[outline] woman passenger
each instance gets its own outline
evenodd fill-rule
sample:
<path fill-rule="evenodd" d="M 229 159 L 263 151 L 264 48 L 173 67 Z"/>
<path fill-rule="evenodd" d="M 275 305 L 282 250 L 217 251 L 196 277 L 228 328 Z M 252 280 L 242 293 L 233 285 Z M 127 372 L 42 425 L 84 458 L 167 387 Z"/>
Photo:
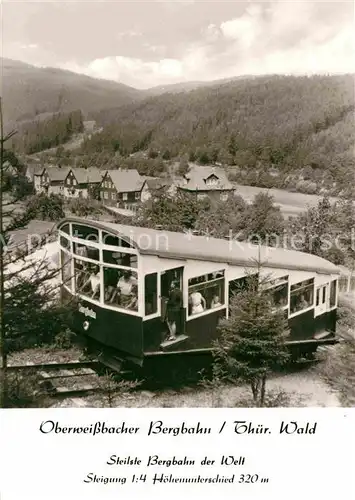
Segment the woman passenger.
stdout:
<path fill-rule="evenodd" d="M 191 314 L 197 314 L 203 312 L 206 308 L 206 301 L 205 299 L 200 292 L 197 291 L 190 294 L 189 300 L 191 307 Z"/>

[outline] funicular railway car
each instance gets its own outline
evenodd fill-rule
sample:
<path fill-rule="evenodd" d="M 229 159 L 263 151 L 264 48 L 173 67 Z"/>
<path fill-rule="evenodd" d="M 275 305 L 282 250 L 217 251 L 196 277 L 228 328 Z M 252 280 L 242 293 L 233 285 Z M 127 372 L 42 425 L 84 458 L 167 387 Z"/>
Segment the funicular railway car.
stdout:
<path fill-rule="evenodd" d="M 282 308 L 287 316 L 290 331 L 287 341 L 291 349 L 303 354 L 313 353 L 320 344 L 335 344 L 336 318 L 339 270 L 336 266 L 322 258 L 296 251 L 277 248 L 255 246 L 233 240 L 225 240 L 75 218 L 68 218 L 58 224 L 63 299 L 77 297 L 73 330 L 98 345 L 114 359 L 132 362 L 141 367 L 161 355 L 202 353 L 210 351 L 212 342 L 216 337 L 216 329 L 219 319 L 229 315 L 229 300 L 234 291 L 243 285 L 258 258 L 263 262 L 262 272 L 272 277 L 268 284 L 275 305 Z M 173 308 L 173 319 L 168 311 L 173 289 L 177 300 Z"/>

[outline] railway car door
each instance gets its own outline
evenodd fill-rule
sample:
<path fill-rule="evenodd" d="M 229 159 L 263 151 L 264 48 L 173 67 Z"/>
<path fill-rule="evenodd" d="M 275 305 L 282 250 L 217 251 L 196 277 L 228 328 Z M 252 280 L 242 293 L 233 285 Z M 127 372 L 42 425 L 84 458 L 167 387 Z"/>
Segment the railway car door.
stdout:
<path fill-rule="evenodd" d="M 316 288 L 316 301 L 315 312 L 315 316 L 321 315 L 327 311 L 328 291 L 328 285 L 322 285 L 322 286 Z"/>
<path fill-rule="evenodd" d="M 160 280 L 160 290 L 161 312 L 161 318 L 164 323 L 166 321 L 167 305 L 169 298 L 171 287 L 172 282 L 175 282 L 180 291 L 183 297 L 183 267 L 178 268 L 170 269 L 165 271 L 161 273 Z M 183 310 L 181 307 L 181 314 L 180 323 L 177 328 L 181 331 L 183 327 L 182 321 L 183 319 Z"/>

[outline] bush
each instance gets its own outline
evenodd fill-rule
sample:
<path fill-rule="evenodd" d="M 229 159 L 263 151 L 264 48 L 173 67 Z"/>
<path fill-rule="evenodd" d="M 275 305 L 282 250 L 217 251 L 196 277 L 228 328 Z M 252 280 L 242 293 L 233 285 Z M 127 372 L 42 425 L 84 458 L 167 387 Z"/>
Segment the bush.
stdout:
<path fill-rule="evenodd" d="M 353 309 L 351 308 L 349 304 L 343 303 L 340 299 L 339 306 L 337 312 L 337 319 L 338 321 L 337 332 L 339 336 L 348 340 L 354 339 L 355 325 L 355 317 Z"/>
<path fill-rule="evenodd" d="M 59 220 L 65 216 L 63 209 L 63 202 L 62 198 L 58 195 L 52 194 L 49 196 L 43 193 L 40 193 L 30 198 L 26 205 L 26 209 L 27 215 L 30 219 L 35 219 L 44 220 L 55 221 Z"/>
<path fill-rule="evenodd" d="M 74 334 L 68 329 L 66 329 L 66 330 L 55 335 L 54 340 L 53 346 L 56 348 L 64 349 L 68 349 L 73 346 L 73 340 Z"/>
<path fill-rule="evenodd" d="M 89 199 L 79 198 L 75 198 L 77 199 L 70 200 L 67 205 L 68 209 L 74 214 L 81 217 L 85 217 L 94 214 L 99 214 L 103 211 L 102 207 L 98 201 Z"/>
<path fill-rule="evenodd" d="M 329 350 L 324 354 L 319 354 L 319 358 L 323 361 L 316 369 L 318 373 L 332 388 L 340 393 L 340 400 L 343 407 L 353 407 L 355 404 L 355 340 L 350 340 L 341 343 Z"/>
<path fill-rule="evenodd" d="M 34 372 L 29 372 L 20 374 L 18 371 L 13 373 L 9 373 L 7 379 L 8 387 L 6 407 L 11 408 L 36 408 L 45 407 L 47 398 L 38 391 L 41 378 Z"/>
<path fill-rule="evenodd" d="M 11 289 L 12 294 L 7 294 L 5 298 L 5 312 L 4 317 L 7 335 L 6 340 L 8 353 L 34 347 L 62 343 L 68 344 L 69 335 L 66 330 L 67 325 L 71 323 L 71 317 L 74 307 L 74 303 L 65 306 L 57 303 L 48 305 L 49 295 L 36 290 L 36 284 L 30 283 L 25 283 Z"/>
<path fill-rule="evenodd" d="M 296 186 L 296 191 L 301 192 L 307 194 L 316 194 L 318 190 L 318 187 L 316 183 L 314 182 L 301 180 L 301 181 L 298 182 Z"/>
<path fill-rule="evenodd" d="M 104 407 L 113 408 L 118 404 L 118 398 L 137 389 L 142 383 L 144 381 L 134 380 L 126 380 L 120 379 L 119 374 L 112 374 L 107 372 L 102 376 L 100 378 L 100 387 L 103 394 L 103 399 Z"/>

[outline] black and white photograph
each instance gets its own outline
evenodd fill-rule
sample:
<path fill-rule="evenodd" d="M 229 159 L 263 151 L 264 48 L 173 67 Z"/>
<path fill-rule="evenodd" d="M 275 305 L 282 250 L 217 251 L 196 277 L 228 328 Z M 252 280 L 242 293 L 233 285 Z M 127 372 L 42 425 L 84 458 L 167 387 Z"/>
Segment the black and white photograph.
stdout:
<path fill-rule="evenodd" d="M 0 202 L 0 408 L 308 408 L 353 407 L 355 403 L 355 141 L 354 112 L 355 33 L 353 1 L 205 1 L 201 0 L 123 1 L 1 1 Z"/>

